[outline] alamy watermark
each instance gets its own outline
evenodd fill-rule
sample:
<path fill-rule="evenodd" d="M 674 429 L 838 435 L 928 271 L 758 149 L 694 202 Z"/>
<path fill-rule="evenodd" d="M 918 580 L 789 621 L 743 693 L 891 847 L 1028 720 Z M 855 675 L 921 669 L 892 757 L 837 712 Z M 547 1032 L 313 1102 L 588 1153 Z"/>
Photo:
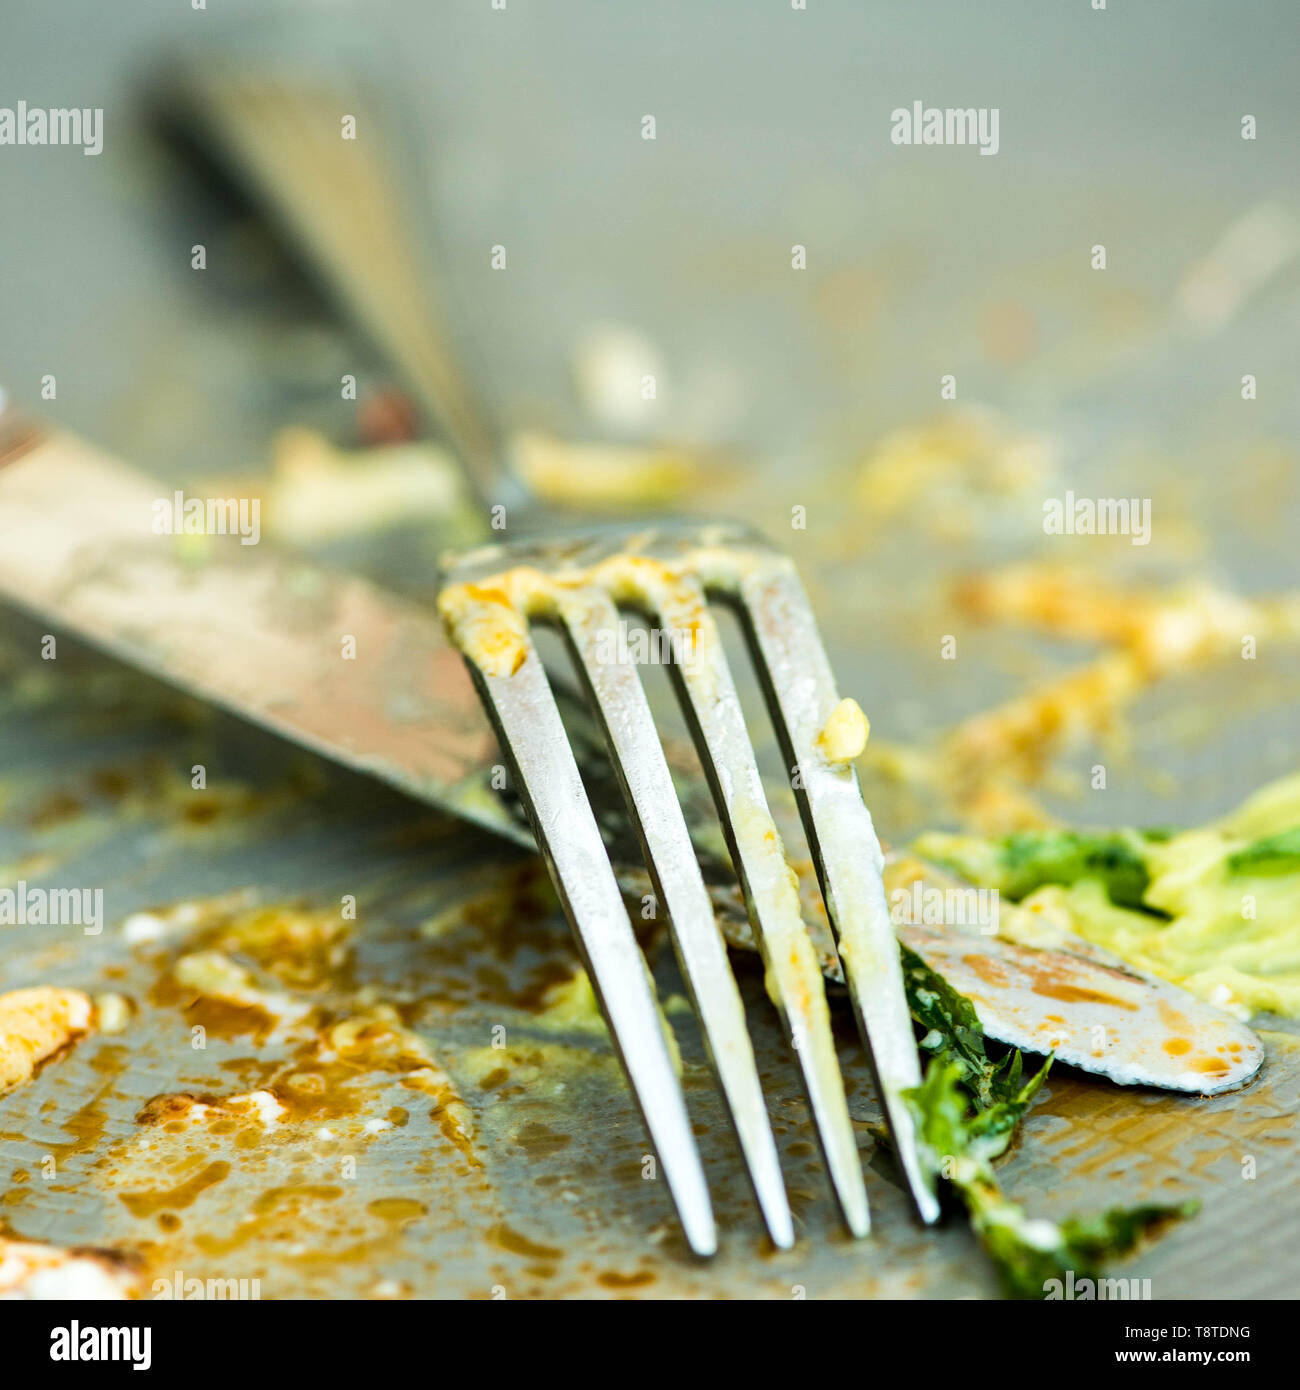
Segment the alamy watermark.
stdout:
<path fill-rule="evenodd" d="M 694 628 L 645 628 L 620 621 L 616 628 L 606 627 L 597 631 L 595 645 L 595 660 L 600 665 L 691 665 L 696 655 L 696 632 Z"/>
<path fill-rule="evenodd" d="M 1043 502 L 1043 531 L 1049 535 L 1128 535 L 1134 545 L 1147 545 L 1151 538 L 1151 498 L 1090 498 L 1076 497 L 1073 491 L 1066 491 L 1064 498 L 1049 498 Z"/>
<path fill-rule="evenodd" d="M 60 145 L 81 145 L 83 154 L 90 156 L 100 155 L 103 147 L 103 108 L 51 108 L 31 107 L 24 101 L 20 101 L 13 107 L 0 107 L 0 145 L 35 146 Z"/>
<path fill-rule="evenodd" d="M 175 1270 L 171 1276 L 155 1279 L 151 1285 L 151 1298 L 160 1301 L 256 1301 L 261 1299 L 260 1279 L 256 1277 L 233 1279 L 186 1277 L 183 1271 Z"/>
<path fill-rule="evenodd" d="M 999 929 L 1000 907 L 1000 890 L 970 886 L 942 888 L 916 879 L 907 887 L 895 888 L 890 894 L 890 915 L 894 926 L 921 925 L 965 928 L 976 927 L 982 935 L 996 935 Z"/>
<path fill-rule="evenodd" d="M 909 108 L 897 108 L 891 112 L 891 141 L 896 145 L 978 145 L 981 156 L 997 155 L 1000 145 L 1000 108 L 948 108 L 926 107 L 918 100 Z"/>
<path fill-rule="evenodd" d="M 260 498 L 214 498 L 188 497 L 178 489 L 170 498 L 156 498 L 152 504 L 152 530 L 157 535 L 239 535 L 241 545 L 256 545 L 260 539 Z"/>
<path fill-rule="evenodd" d="M 13 886 L 0 888 L 0 926 L 49 925 L 80 925 L 85 935 L 94 936 L 103 932 L 103 888 L 54 888 L 46 889 L 28 886 L 25 880 L 19 880 Z"/>
<path fill-rule="evenodd" d="M 1049 1301 L 1131 1301 L 1148 1300 L 1152 1298 L 1150 1278 L 1076 1278 L 1074 1270 L 1068 1268 L 1065 1280 L 1050 1278 L 1043 1284 L 1044 1300 Z"/>
<path fill-rule="evenodd" d="M 152 1329 L 146 1326 L 114 1326 L 83 1325 L 76 1319 L 67 1324 L 54 1326 L 51 1331 L 49 1357 L 51 1361 L 130 1362 L 133 1370 L 148 1370 L 152 1364 L 151 1347 Z"/>

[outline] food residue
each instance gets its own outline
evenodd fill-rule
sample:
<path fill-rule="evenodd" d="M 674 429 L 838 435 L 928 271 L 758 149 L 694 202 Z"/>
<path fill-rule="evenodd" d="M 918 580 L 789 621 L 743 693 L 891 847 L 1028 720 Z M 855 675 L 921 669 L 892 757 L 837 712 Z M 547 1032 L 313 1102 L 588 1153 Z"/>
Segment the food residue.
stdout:
<path fill-rule="evenodd" d="M 1023 832 L 999 839 L 932 833 L 917 840 L 917 852 L 1017 901 L 1048 928 L 1059 926 L 1243 1019 L 1260 1010 L 1300 1019 L 1300 772 L 1263 788 L 1235 811 L 1210 826 L 1179 832 Z"/>
<path fill-rule="evenodd" d="M 86 1248 L 71 1248 L 14 1239 L 0 1235 L 0 1299 L 103 1301 L 143 1297 L 140 1274 L 133 1259 L 111 1251 Z"/>
<path fill-rule="evenodd" d="M 80 991 L 39 985 L 0 995 L 0 1094 L 31 1079 L 43 1063 L 67 1048 L 93 1027 L 94 1007 L 90 998 Z"/>
<path fill-rule="evenodd" d="M 851 698 L 843 698 L 831 713 L 816 740 L 816 745 L 829 764 L 843 766 L 855 761 L 866 747 L 869 734 L 869 721 L 857 702 Z"/>

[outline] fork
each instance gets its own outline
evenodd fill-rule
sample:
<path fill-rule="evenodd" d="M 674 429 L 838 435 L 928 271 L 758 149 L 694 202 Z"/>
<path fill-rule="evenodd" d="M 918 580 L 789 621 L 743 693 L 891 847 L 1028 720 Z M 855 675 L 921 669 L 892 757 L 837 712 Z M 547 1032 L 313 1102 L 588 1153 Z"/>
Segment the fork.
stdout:
<path fill-rule="evenodd" d="M 550 685 L 528 635 L 529 619 L 559 624 L 579 658 L 679 959 L 769 1233 L 781 1249 L 794 1243 L 793 1225 L 739 996 L 643 689 L 634 669 L 601 659 L 600 644 L 616 635 L 618 601 L 667 619 L 702 660 L 670 664 L 712 789 L 773 995 L 798 1058 L 822 1150 L 847 1226 L 857 1236 L 870 1229 L 867 1196 L 831 1033 L 824 986 L 705 596 L 706 592 L 738 608 L 789 765 L 801 768 L 794 787 L 860 1027 L 873 1063 L 895 1148 L 921 1219 L 934 1221 L 938 1205 L 920 1161 L 903 1092 L 921 1078 L 881 876 L 881 852 L 852 768 L 828 766 L 813 745 L 837 700 L 833 677 L 798 577 L 788 559 L 744 529 L 660 528 L 646 535 L 606 530 L 563 541 L 482 548 L 462 557 L 445 574 L 440 603 L 493 723 L 573 929 L 692 1248 L 704 1255 L 716 1250 L 716 1233 L 703 1171 L 648 976 Z M 330 63 L 327 87 L 256 80 L 263 63 L 243 54 L 224 64 L 210 51 L 189 78 L 190 98 L 212 145 L 299 242 L 299 249 L 395 362 L 440 424 L 485 508 L 510 500 L 510 514 L 535 512 L 455 367 L 388 182 L 383 140 L 374 136 L 343 162 L 312 136 L 366 99 L 343 67 Z M 546 582 L 504 604 L 487 604 L 503 649 L 485 651 L 483 615 L 473 604 L 457 613 L 457 595 L 522 567 L 554 584 L 563 601 L 545 599 Z M 612 591 L 571 581 L 588 564 L 635 557 L 667 567 L 669 584 L 637 586 L 625 572 Z M 328 95 L 342 80 L 349 97 L 342 104 Z"/>
<path fill-rule="evenodd" d="M 928 1224 L 939 1214 L 931 1179 L 921 1161 L 904 1091 L 921 1083 L 918 1054 L 905 997 L 897 943 L 884 897 L 881 850 L 852 765 L 833 764 L 817 749 L 817 736 L 840 701 L 810 606 L 791 560 L 745 527 L 678 524 L 642 529 L 602 527 L 563 537 L 484 546 L 444 561 L 439 608 L 449 636 L 462 653 L 493 725 L 580 950 L 691 1248 L 702 1257 L 717 1251 L 717 1233 L 705 1177 L 650 979 L 548 678 L 530 634 L 531 624 L 546 623 L 562 632 L 598 717 L 648 868 L 768 1232 L 777 1248 L 793 1246 L 794 1228 L 741 1000 L 641 680 L 622 643 L 620 607 L 636 610 L 667 637 L 668 665 L 709 784 L 765 967 L 766 984 L 796 1056 L 829 1177 L 848 1229 L 858 1238 L 870 1229 L 869 1205 L 833 1037 L 821 968 L 800 911 L 796 882 L 772 816 L 709 600 L 732 606 L 741 621 L 793 784 L 862 1037 L 874 1070 L 893 1144 L 918 1214 Z"/>

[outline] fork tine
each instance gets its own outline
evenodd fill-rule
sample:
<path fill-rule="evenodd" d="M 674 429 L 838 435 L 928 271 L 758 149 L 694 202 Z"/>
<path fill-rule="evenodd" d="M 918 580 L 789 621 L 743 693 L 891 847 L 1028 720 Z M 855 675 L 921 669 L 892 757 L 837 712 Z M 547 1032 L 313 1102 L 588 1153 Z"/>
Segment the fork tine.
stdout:
<path fill-rule="evenodd" d="M 716 1229 L 703 1169 L 678 1080 L 671 1060 L 651 983 L 543 666 L 526 631 L 521 637 L 523 661 L 511 675 L 492 674 L 467 660 L 515 777 L 515 786 L 524 804 L 578 944 L 692 1250 L 701 1257 L 714 1254 L 717 1246 Z"/>
<path fill-rule="evenodd" d="M 901 1092 L 921 1083 L 919 1060 L 906 1000 L 897 943 L 880 878 L 884 859 L 853 766 L 832 767 L 818 751 L 814 742 L 839 701 L 833 675 L 805 592 L 791 561 L 774 552 L 744 572 L 732 593 L 788 764 L 801 772 L 795 779 L 796 796 L 867 1053 L 872 1062 L 895 1148 L 919 1215 L 927 1224 L 937 1219 L 939 1208 L 931 1178 L 918 1157 L 914 1120 Z"/>
<path fill-rule="evenodd" d="M 835 1048 L 820 964 L 801 914 L 797 888 L 767 803 L 751 742 L 714 620 L 705 603 L 703 590 L 692 578 L 680 577 L 667 586 L 648 581 L 639 594 L 658 620 L 676 634 L 675 648 L 693 653 L 690 659 L 671 664 L 740 880 L 764 963 L 768 993 L 779 1010 L 798 1059 L 825 1162 L 848 1227 L 856 1237 L 869 1233 L 870 1215 L 860 1159 Z"/>
<path fill-rule="evenodd" d="M 561 600 L 559 612 L 607 738 L 657 896 L 666 908 L 681 970 L 692 999 L 769 1234 L 777 1247 L 788 1250 L 794 1243 L 793 1222 L 740 997 L 640 677 L 633 664 L 609 657 L 619 641 L 620 619 L 613 601 L 598 589 L 585 589 Z"/>

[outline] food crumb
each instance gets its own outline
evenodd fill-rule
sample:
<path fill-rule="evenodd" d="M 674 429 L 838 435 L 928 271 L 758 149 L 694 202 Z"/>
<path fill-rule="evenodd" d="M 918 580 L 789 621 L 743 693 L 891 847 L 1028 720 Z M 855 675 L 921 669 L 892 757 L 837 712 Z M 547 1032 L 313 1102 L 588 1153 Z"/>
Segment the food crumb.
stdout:
<path fill-rule="evenodd" d="M 844 698 L 834 709 L 816 740 L 816 745 L 828 763 L 834 766 L 845 766 L 860 756 L 864 750 L 869 736 L 870 726 L 867 717 L 857 702 L 851 698 Z"/>
<path fill-rule="evenodd" d="M 93 1025 L 93 1006 L 89 997 L 81 991 L 43 986 L 12 991 L 0 996 L 0 1094 L 31 1079 L 41 1064 L 83 1036 Z"/>
<path fill-rule="evenodd" d="M 105 1034 L 114 1035 L 123 1032 L 129 1024 L 133 1011 L 129 1000 L 120 994 L 112 993 L 103 993 L 94 996 L 95 1018 L 99 1031 Z"/>

